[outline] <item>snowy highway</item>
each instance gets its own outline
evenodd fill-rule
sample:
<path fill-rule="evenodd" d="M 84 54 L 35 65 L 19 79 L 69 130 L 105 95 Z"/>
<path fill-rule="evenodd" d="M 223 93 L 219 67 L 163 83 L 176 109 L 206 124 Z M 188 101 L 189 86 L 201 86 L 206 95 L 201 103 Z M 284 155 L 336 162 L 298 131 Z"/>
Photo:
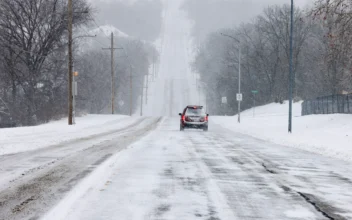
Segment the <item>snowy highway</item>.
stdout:
<path fill-rule="evenodd" d="M 93 173 L 89 180 L 85 181 L 68 195 L 58 206 L 48 213 L 44 219 L 189 219 L 308 219 L 352 219 L 352 168 L 350 164 L 296 149 L 277 145 L 227 130 L 213 123 L 209 132 L 193 130 L 179 131 L 177 118 L 165 118 L 155 131 L 133 144 L 116 158 L 112 158 L 100 172 Z"/>
<path fill-rule="evenodd" d="M 103 135 L 75 141 L 50 148 L 1 156 L 1 177 L 0 208 L 0 219 L 126 219 L 230 219 L 352 219 L 352 167 L 350 163 L 330 158 L 293 148 L 278 145 L 228 130 L 212 121 L 209 132 L 194 130 L 179 131 L 178 118 L 145 118 L 125 128 L 104 135 L 112 136 L 110 140 L 91 145 L 94 139 L 102 139 Z"/>
<path fill-rule="evenodd" d="M 181 10 L 183 0 L 162 0 L 164 7 L 162 32 L 159 40 L 155 43 L 160 53 L 160 61 L 156 78 L 149 84 L 148 103 L 143 106 L 143 117 L 114 115 L 110 116 L 90 115 L 77 119 L 77 125 L 68 127 L 59 121 L 31 128 L 19 128 L 5 130 L 1 135 L 0 154 L 0 220 L 40 219 L 51 220 L 105 220 L 109 219 L 128 220 L 251 220 L 255 219 L 270 220 L 352 220 L 352 163 L 296 148 L 277 144 L 263 140 L 265 136 L 258 135 L 267 123 L 264 119 L 260 124 L 256 118 L 251 121 L 251 126 L 245 127 L 244 123 L 250 124 L 244 114 L 244 122 L 235 126 L 230 123 L 236 123 L 233 117 L 209 116 L 209 131 L 195 130 L 180 131 L 180 124 L 178 113 L 187 105 L 204 105 L 204 95 L 198 88 L 197 75 L 192 72 L 191 63 L 197 48 L 193 44 L 191 35 L 192 23 L 188 20 L 185 12 Z M 248 131 L 255 127 L 257 135 L 248 136 L 235 129 L 241 126 Z M 349 141 L 350 136 L 343 134 L 344 144 Z M 268 131 L 267 135 L 274 135 Z"/>

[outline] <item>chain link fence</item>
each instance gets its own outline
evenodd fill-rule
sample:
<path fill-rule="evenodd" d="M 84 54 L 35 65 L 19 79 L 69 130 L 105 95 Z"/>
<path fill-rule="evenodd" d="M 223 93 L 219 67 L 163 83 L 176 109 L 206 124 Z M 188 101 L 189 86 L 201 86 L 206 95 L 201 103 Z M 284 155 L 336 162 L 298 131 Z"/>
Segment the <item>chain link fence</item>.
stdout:
<path fill-rule="evenodd" d="M 315 99 L 309 100 L 304 101 L 302 104 L 302 116 L 306 115 L 317 114 L 332 114 L 336 113 L 347 114 L 352 114 L 352 94 L 348 94 L 350 95 L 333 95 L 321 97 Z"/>

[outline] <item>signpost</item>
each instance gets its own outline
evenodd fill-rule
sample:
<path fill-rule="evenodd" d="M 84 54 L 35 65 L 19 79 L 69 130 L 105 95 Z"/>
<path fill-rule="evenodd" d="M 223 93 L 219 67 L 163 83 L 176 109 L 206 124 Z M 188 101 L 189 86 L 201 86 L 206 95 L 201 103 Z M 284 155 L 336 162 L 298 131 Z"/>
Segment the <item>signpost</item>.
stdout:
<path fill-rule="evenodd" d="M 237 101 L 239 102 L 243 100 L 243 94 L 241 93 L 237 93 L 236 96 Z"/>
<path fill-rule="evenodd" d="M 241 106 L 241 102 L 243 99 L 243 94 L 241 93 L 237 93 L 236 96 L 236 98 L 238 102 L 238 123 L 240 123 L 240 119 L 241 109 L 240 104 Z"/>
<path fill-rule="evenodd" d="M 227 97 L 222 97 L 222 104 L 227 104 Z"/>
<path fill-rule="evenodd" d="M 222 110 L 225 116 L 226 116 L 226 111 L 227 107 L 226 109 L 227 101 L 227 97 L 222 97 L 221 100 L 221 104 Z"/>

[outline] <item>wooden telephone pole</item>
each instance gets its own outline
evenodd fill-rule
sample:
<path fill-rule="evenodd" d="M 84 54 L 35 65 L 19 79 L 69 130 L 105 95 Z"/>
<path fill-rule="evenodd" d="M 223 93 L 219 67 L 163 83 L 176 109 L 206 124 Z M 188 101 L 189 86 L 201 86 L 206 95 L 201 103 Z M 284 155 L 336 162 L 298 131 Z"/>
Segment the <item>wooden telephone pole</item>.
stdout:
<path fill-rule="evenodd" d="M 68 125 L 72 125 L 73 123 L 73 92 L 72 88 L 73 74 L 73 61 L 72 46 L 73 42 L 72 35 L 73 11 L 72 4 L 72 0 L 68 0 L 68 60 L 69 58 L 68 65 L 68 113 Z"/>
<path fill-rule="evenodd" d="M 144 91 L 143 93 L 144 87 L 144 85 L 143 85 L 141 90 L 140 103 L 140 116 L 143 116 L 143 95 Z"/>
<path fill-rule="evenodd" d="M 115 91 L 115 85 L 114 62 L 114 50 L 119 49 L 123 49 L 121 48 L 114 48 L 114 35 L 112 31 L 111 36 L 111 47 L 109 48 L 101 48 L 104 50 L 110 50 L 111 52 L 111 113 L 114 114 L 114 109 Z"/>
<path fill-rule="evenodd" d="M 149 74 L 147 74 L 146 77 L 146 85 L 145 90 L 146 88 L 145 101 L 146 106 L 148 103 L 148 90 L 149 84 L 148 86 L 149 82 Z"/>
<path fill-rule="evenodd" d="M 132 116 L 133 103 L 132 99 L 133 101 L 133 83 L 132 79 L 133 81 L 132 71 L 132 67 L 130 64 L 130 116 Z"/>

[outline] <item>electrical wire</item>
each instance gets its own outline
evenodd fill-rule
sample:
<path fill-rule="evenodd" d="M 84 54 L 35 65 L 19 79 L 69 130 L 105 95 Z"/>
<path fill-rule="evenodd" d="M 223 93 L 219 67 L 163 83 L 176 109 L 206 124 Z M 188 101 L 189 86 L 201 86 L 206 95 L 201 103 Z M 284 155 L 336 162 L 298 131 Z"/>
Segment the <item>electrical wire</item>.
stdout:
<path fill-rule="evenodd" d="M 106 45 L 98 40 L 96 39 L 94 38 L 96 37 L 92 37 L 94 41 L 95 41 L 101 45 L 102 47 L 106 47 Z M 88 36 L 89 34 L 86 29 L 82 29 Z"/>

